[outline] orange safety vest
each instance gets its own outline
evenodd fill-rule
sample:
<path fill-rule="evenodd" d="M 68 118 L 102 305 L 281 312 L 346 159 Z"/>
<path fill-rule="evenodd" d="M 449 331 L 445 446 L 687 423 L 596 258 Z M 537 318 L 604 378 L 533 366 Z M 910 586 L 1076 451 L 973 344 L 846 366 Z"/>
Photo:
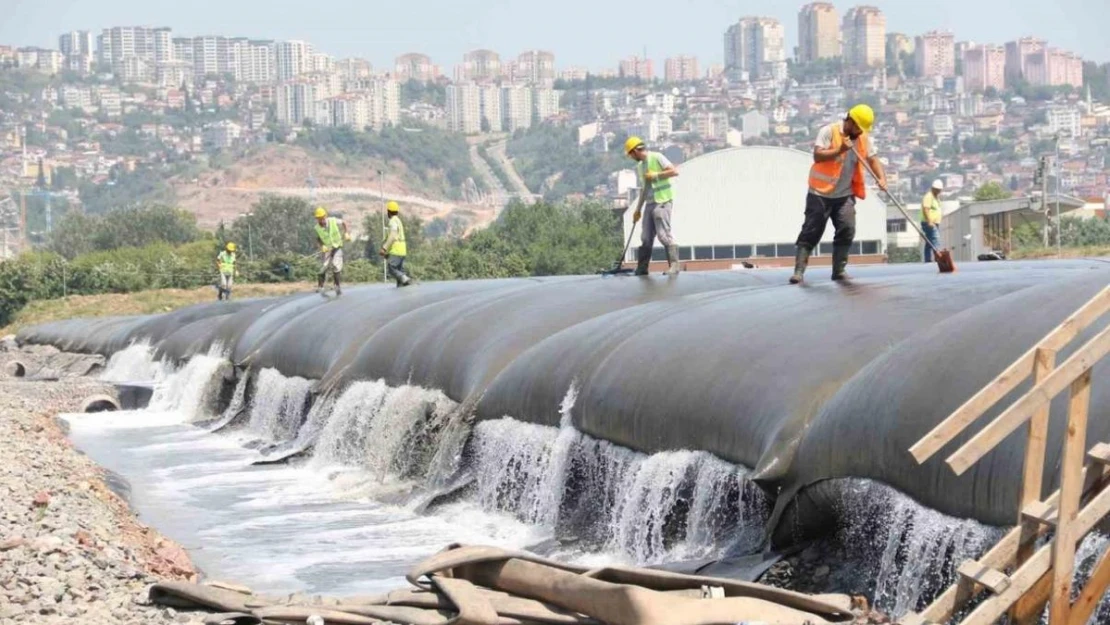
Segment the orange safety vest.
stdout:
<path fill-rule="evenodd" d="M 818 193 L 827 194 L 833 192 L 840 178 L 844 164 L 846 154 L 842 154 L 833 161 L 816 162 L 812 165 L 809 177 L 809 188 Z M 861 200 L 866 198 L 865 178 L 862 160 L 856 160 L 856 169 L 852 177 L 852 194 Z M 869 142 L 865 133 L 855 140 L 855 147 L 861 159 L 866 159 L 869 154 Z M 830 147 L 836 149 L 842 145 L 844 138 L 841 122 L 832 125 L 832 143 Z"/>

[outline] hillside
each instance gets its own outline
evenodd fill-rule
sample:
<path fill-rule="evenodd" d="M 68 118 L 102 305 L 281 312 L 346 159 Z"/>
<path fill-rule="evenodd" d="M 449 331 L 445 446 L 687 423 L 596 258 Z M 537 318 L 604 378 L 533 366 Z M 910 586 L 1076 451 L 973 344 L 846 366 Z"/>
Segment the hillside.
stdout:
<path fill-rule="evenodd" d="M 215 228 L 221 221 L 230 222 L 266 193 L 309 197 L 308 177 L 314 177 L 316 184 L 318 202 L 344 214 L 352 222 L 351 216 L 380 209 L 379 188 L 383 188 L 387 197 L 399 201 L 426 222 L 453 215 L 467 223 L 469 228 L 488 224 L 495 216 L 494 208 L 476 201 L 454 200 L 447 197 L 443 175 L 437 171 L 427 175 L 428 184 L 413 183 L 415 177 L 400 160 L 383 165 L 381 160 L 289 145 L 268 144 L 250 149 L 236 159 L 224 158 L 215 160 L 211 167 L 169 179 L 179 206 L 195 213 L 202 228 Z M 380 168 L 387 172 L 381 183 L 376 171 Z M 341 194 L 333 189 L 345 189 Z"/>

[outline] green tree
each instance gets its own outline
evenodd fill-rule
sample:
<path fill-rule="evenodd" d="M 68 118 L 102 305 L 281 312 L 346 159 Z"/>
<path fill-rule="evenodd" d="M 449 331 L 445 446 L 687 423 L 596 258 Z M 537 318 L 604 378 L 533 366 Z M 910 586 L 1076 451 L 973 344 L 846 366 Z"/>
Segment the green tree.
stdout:
<path fill-rule="evenodd" d="M 973 197 L 975 201 L 987 201 L 1011 198 L 1011 193 L 1000 184 L 992 181 L 984 184 L 975 191 Z"/>
<path fill-rule="evenodd" d="M 192 212 L 161 205 L 140 207 L 134 206 L 117 209 L 101 215 L 91 215 L 70 211 L 59 221 L 49 236 L 47 248 L 68 259 L 96 251 L 108 251 L 126 247 L 142 247 L 156 243 L 176 245 L 192 242 L 202 238 Z"/>
<path fill-rule="evenodd" d="M 226 238 L 220 241 L 221 245 L 229 241 L 237 242 L 242 253 L 253 247 L 255 258 L 264 258 L 280 254 L 307 255 L 318 252 L 312 206 L 303 198 L 266 196 L 253 205 L 249 216 L 240 216 L 225 230 Z"/>

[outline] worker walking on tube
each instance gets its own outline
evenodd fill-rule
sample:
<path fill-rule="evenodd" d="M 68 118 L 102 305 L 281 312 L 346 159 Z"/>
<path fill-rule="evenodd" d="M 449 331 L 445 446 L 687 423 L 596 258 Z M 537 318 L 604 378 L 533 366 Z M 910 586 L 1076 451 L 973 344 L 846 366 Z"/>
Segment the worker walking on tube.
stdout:
<path fill-rule="evenodd" d="M 398 287 L 405 287 L 411 285 L 411 279 L 404 271 L 404 264 L 407 254 L 407 248 L 404 225 L 399 216 L 399 206 L 395 201 L 391 201 L 387 203 L 388 223 L 388 234 L 379 252 L 386 261 L 389 274 L 396 282 Z"/>
<path fill-rule="evenodd" d="M 667 275 L 674 276 L 680 272 L 678 247 L 671 233 L 673 194 L 671 179 L 679 175 L 676 168 L 663 154 L 648 150 L 642 139 L 632 136 L 625 143 L 625 153 L 637 162 L 637 172 L 641 190 L 633 218 L 633 226 L 643 217 L 641 244 L 637 254 L 637 267 L 634 275 L 647 275 L 652 253 L 653 242 L 656 237 L 666 250 L 668 266 Z"/>
<path fill-rule="evenodd" d="M 227 242 L 225 249 L 218 254 L 216 261 L 217 270 L 219 275 L 219 282 L 217 286 L 218 292 L 218 300 L 229 300 L 231 296 L 231 292 L 237 272 L 236 265 L 236 244 L 232 242 Z"/>
<path fill-rule="evenodd" d="M 314 214 L 316 221 L 315 230 L 317 241 L 320 246 L 322 262 L 318 277 L 318 284 L 317 293 L 323 294 L 327 271 L 332 270 L 336 296 L 341 296 L 341 275 L 343 268 L 343 243 L 351 239 L 346 222 L 336 217 L 329 217 L 326 209 L 321 206 L 316 209 Z"/>
<path fill-rule="evenodd" d="M 837 281 L 849 279 L 846 269 L 856 230 L 855 200 L 866 198 L 864 165 L 859 159 L 865 159 L 875 174 L 879 188 L 886 190 L 886 176 L 869 138 L 874 121 L 874 112 L 870 106 L 861 103 L 850 110 L 844 120 L 826 126 L 819 131 L 813 153 L 813 163 L 809 176 L 809 190 L 806 200 L 804 223 L 796 242 L 796 256 L 794 272 L 789 281 L 792 285 L 801 283 L 813 250 L 819 245 L 828 221 L 832 221 L 835 231 L 833 246 L 832 279 Z"/>
<path fill-rule="evenodd" d="M 942 181 L 938 179 L 933 182 L 931 187 L 922 200 L 921 224 L 922 230 L 926 237 L 933 245 L 924 244 L 924 263 L 933 263 L 933 247 L 940 250 L 939 229 L 942 217 L 942 213 L 940 201 L 940 196 L 943 191 L 944 186 Z"/>

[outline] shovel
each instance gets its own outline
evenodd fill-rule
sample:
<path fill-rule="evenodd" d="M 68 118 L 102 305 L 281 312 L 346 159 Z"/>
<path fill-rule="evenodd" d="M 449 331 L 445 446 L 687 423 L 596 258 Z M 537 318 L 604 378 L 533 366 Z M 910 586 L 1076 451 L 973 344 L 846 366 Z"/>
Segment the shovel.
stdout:
<path fill-rule="evenodd" d="M 955 273 L 956 267 L 949 250 L 940 250 L 930 240 L 918 224 L 910 215 L 908 211 L 901 202 L 888 191 L 883 191 L 918 233 L 922 239 L 932 250 L 940 273 Z M 861 158 L 854 144 L 851 148 L 858 161 L 864 168 L 877 182 L 878 177 L 865 159 Z"/>

